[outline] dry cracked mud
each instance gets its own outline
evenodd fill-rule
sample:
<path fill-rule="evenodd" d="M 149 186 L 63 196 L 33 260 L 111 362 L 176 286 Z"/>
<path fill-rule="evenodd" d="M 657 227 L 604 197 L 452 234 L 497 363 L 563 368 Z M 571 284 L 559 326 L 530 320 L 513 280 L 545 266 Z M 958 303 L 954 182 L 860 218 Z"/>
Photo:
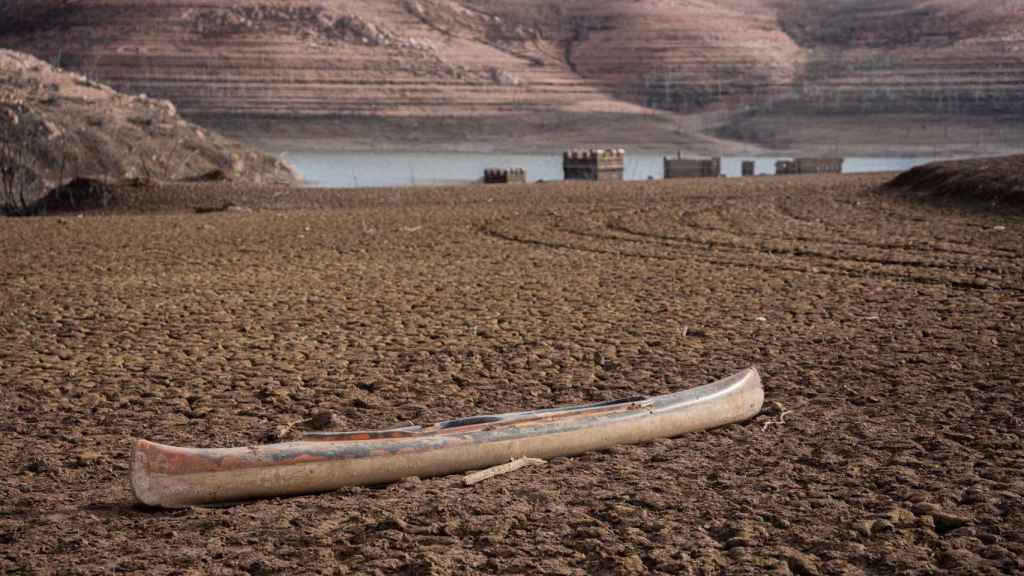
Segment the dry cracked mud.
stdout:
<path fill-rule="evenodd" d="M 257 210 L 200 214 L 162 210 L 147 214 L 0 220 L 0 438 L 0 572 L 11 574 L 149 573 L 154 574 L 392 574 L 540 573 L 551 574 L 1007 574 L 1024 572 L 1024 391 L 1024 220 L 1017 214 L 924 205 L 875 191 L 889 176 L 817 176 L 608 184 L 560 184 L 415 190 L 230 192 Z M 637 446 L 625 446 L 525 469 L 466 488 L 455 475 L 226 507 L 160 511 L 135 506 L 126 480 L 131 437 L 203 447 L 253 444 L 278 425 L 327 411 L 345 428 L 358 429 L 663 392 L 700 385 L 752 364 L 764 373 L 767 412 L 746 423 Z"/>

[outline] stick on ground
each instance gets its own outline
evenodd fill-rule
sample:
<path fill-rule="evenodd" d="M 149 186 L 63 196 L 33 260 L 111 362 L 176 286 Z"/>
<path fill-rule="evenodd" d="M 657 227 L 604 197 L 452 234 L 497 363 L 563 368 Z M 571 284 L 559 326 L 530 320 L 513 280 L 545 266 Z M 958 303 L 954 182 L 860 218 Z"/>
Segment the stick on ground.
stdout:
<path fill-rule="evenodd" d="M 511 460 L 510 462 L 468 474 L 464 476 L 463 481 L 464 485 L 471 486 L 478 483 L 496 476 L 512 472 L 525 467 L 533 465 L 546 464 L 545 460 L 534 458 L 525 457 Z"/>

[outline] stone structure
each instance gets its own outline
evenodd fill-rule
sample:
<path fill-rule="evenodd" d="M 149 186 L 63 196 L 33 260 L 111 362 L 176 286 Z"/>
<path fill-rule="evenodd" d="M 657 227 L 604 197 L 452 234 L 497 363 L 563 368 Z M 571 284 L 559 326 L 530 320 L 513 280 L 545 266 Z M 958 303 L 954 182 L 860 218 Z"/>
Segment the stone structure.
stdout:
<path fill-rule="evenodd" d="M 845 160 L 841 158 L 797 158 L 793 160 L 781 160 L 776 162 L 776 174 L 808 174 L 831 173 L 842 173 L 842 167 Z"/>
<path fill-rule="evenodd" d="M 750 160 L 746 160 L 742 162 L 741 168 L 741 172 L 742 176 L 755 176 L 755 161 Z"/>
<path fill-rule="evenodd" d="M 701 159 L 692 159 L 684 158 L 681 152 L 674 157 L 668 157 L 664 158 L 664 174 L 666 179 L 675 178 L 700 177 L 717 177 L 721 175 L 721 158 Z"/>
<path fill-rule="evenodd" d="M 563 161 L 564 179 L 569 180 L 623 180 L 625 151 L 621 149 L 592 149 L 588 150 L 573 150 L 563 153 Z"/>
<path fill-rule="evenodd" d="M 484 170 L 484 177 L 483 182 L 487 184 L 526 183 L 526 170 L 521 168 L 500 169 L 498 168 L 489 168 Z"/>

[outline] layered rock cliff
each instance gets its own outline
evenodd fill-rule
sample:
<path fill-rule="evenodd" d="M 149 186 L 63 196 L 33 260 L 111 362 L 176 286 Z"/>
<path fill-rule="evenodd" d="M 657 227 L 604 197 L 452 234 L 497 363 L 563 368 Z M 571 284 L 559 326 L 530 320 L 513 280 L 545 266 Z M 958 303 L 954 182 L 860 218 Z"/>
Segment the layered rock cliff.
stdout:
<path fill-rule="evenodd" d="M 786 108 L 815 112 L 1013 113 L 1024 109 L 1024 8 L 1018 0 L 640 0 L 239 0 L 9 0 L 10 18 L 0 24 L 0 45 L 25 50 L 120 88 L 171 99 L 185 115 L 222 118 L 351 116 L 422 117 L 495 117 L 549 113 L 647 114 L 653 109 L 682 113 Z"/>

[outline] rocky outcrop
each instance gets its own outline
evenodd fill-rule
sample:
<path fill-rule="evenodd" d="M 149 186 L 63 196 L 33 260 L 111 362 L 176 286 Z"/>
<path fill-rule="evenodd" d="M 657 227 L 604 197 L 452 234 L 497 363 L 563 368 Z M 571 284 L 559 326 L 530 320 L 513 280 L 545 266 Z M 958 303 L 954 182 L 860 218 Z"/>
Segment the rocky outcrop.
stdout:
<path fill-rule="evenodd" d="M 285 183 L 295 180 L 291 171 L 280 161 L 186 121 L 178 113 L 175 105 L 166 100 L 119 93 L 80 74 L 66 72 L 29 55 L 0 49 L 0 167 L 17 170 L 18 188 L 36 196 L 79 175 L 118 180 L 158 181 L 187 179 L 219 169 L 230 179 L 242 182 Z"/>

